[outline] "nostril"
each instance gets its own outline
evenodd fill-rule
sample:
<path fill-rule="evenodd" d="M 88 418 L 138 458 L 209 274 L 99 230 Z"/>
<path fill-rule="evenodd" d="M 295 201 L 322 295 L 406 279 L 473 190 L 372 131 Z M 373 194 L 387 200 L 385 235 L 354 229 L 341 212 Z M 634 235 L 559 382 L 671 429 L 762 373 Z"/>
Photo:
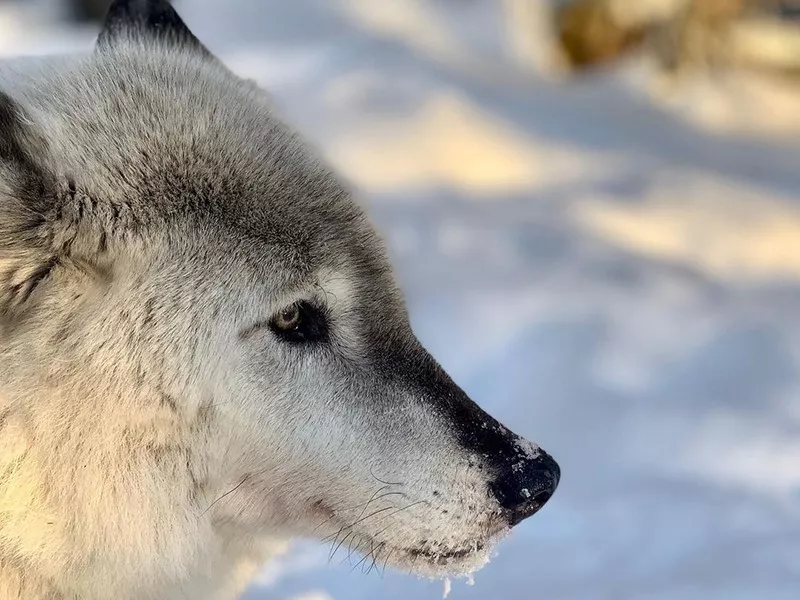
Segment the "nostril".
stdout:
<path fill-rule="evenodd" d="M 533 501 L 541 507 L 549 500 L 553 493 L 553 490 L 546 490 L 534 496 Z"/>
<path fill-rule="evenodd" d="M 543 507 L 553 494 L 555 486 L 542 491 L 534 495 L 528 500 L 517 505 L 510 509 L 508 514 L 510 526 L 513 527 L 525 519 L 533 515 Z"/>

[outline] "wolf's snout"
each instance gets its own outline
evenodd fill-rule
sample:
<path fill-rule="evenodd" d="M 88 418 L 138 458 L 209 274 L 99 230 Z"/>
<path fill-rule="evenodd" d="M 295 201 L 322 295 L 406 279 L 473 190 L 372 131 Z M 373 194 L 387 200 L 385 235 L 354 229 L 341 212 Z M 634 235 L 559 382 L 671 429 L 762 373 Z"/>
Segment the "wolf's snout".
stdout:
<path fill-rule="evenodd" d="M 389 363 L 393 373 L 400 373 L 406 386 L 414 391 L 425 409 L 435 408 L 435 414 L 443 419 L 441 425 L 454 434 L 462 453 L 461 457 L 472 467 L 476 467 L 472 474 L 481 481 L 482 500 L 489 500 L 483 508 L 513 527 L 542 508 L 555 491 L 560 479 L 560 467 L 553 458 L 536 445 L 518 435 L 483 410 L 461 389 L 423 348 L 418 342 L 400 347 L 407 351 L 408 346 L 417 351 L 400 355 L 385 353 L 393 358 Z M 398 371 L 397 364 L 405 367 Z"/>
<path fill-rule="evenodd" d="M 554 459 L 543 450 L 534 458 L 527 458 L 511 464 L 506 471 L 490 485 L 490 489 L 506 512 L 511 526 L 513 527 L 526 518 L 536 513 L 550 498 L 554 492 L 560 480 L 560 468 Z"/>

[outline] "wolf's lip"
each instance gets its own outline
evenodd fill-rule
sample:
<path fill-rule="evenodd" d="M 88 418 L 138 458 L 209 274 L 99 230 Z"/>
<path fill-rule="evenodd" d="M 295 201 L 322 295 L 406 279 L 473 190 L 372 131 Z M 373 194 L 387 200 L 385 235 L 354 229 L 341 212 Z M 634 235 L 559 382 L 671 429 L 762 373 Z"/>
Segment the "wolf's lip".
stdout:
<path fill-rule="evenodd" d="M 451 550 L 440 552 L 419 548 L 407 550 L 408 554 L 414 557 L 422 556 L 435 564 L 440 564 L 445 561 L 462 558 L 466 557 L 474 553 L 482 551 L 484 547 L 482 543 L 480 543 L 471 548 L 455 550 Z"/>

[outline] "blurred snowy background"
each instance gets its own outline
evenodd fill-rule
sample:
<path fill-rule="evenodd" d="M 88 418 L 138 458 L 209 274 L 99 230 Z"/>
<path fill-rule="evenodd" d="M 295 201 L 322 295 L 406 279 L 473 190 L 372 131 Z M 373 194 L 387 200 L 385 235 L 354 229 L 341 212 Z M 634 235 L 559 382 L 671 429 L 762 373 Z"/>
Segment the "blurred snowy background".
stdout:
<path fill-rule="evenodd" d="M 546 508 L 515 531 L 471 586 L 455 581 L 450 598 L 528 600 L 795 600 L 800 592 L 800 80 L 790 73 L 692 60 L 666 71 L 658 53 L 633 52 L 578 73 L 565 70 L 544 0 L 178 0 L 175 4 L 195 33 L 235 70 L 269 88 L 282 112 L 351 180 L 389 242 L 418 335 L 469 394 L 497 417 L 550 450 L 564 469 L 561 487 Z M 299 541 L 287 556 L 268 566 L 245 597 L 250 600 L 424 600 L 442 597 L 442 584 L 395 573 L 364 575 L 340 554 L 329 564 L 327 547 Z M 63 0 L 0 0 L 0 56 L 90 49 L 97 25 L 70 19 Z"/>

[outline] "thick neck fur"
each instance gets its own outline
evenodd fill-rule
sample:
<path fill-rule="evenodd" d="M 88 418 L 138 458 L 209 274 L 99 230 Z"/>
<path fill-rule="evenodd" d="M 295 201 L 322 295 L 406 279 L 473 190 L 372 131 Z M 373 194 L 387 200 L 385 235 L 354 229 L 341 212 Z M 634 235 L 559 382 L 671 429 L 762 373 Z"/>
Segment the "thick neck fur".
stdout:
<path fill-rule="evenodd" d="M 235 440 L 219 422 L 224 419 L 209 396 L 140 367 L 139 360 L 152 361 L 151 357 L 122 354 L 114 346 L 137 334 L 135 326 L 115 337 L 74 320 L 79 307 L 69 321 L 47 313 L 48 298 L 42 300 L 36 330 L 23 321 L 3 342 L 0 358 L 3 367 L 0 377 L 0 598 L 35 600 L 126 598 L 136 589 L 136 598 L 163 597 L 164 591 L 174 588 L 179 598 L 194 584 L 203 590 L 240 585 L 247 570 L 252 571 L 264 558 L 264 549 L 240 531 L 229 532 L 213 507 L 213 501 L 231 487 L 230 481 L 215 475 Z M 82 300 L 93 311 L 102 311 L 102 298 Z M 63 306 L 65 297 L 48 299 Z M 207 580 L 212 572 L 218 581 Z"/>

